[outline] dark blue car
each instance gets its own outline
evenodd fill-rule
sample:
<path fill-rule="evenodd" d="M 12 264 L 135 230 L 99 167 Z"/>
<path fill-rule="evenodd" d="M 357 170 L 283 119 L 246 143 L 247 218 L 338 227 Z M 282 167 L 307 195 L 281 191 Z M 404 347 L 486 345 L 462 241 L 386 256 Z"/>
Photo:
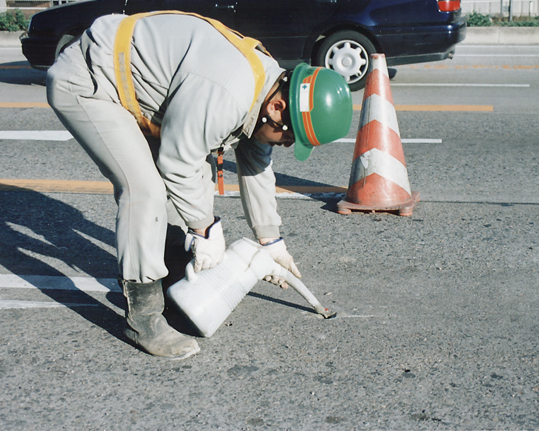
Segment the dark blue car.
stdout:
<path fill-rule="evenodd" d="M 346 78 L 352 90 L 363 88 L 369 65 L 370 54 L 377 52 L 386 54 L 388 65 L 408 64 L 446 59 L 451 57 L 456 44 L 464 39 L 466 28 L 465 20 L 461 15 L 460 0 L 93 0 L 68 4 L 51 8 L 33 16 L 27 34 L 21 38 L 24 54 L 32 66 L 39 69 L 45 69 L 52 65 L 60 52 L 90 26 L 97 17 L 111 13 L 130 14 L 155 10 L 179 10 L 196 13 L 217 19 L 243 34 L 260 40 L 274 57 L 285 67 L 290 67 L 301 61 L 334 69 Z"/>

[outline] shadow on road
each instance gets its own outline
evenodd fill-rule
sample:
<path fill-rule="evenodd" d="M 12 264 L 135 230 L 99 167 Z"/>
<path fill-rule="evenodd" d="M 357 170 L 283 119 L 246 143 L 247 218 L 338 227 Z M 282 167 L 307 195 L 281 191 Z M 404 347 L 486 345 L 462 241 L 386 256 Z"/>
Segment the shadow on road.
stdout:
<path fill-rule="evenodd" d="M 101 242 L 114 247 L 115 240 L 114 233 L 87 220 L 80 211 L 62 202 L 28 189 L 10 187 L 8 192 L 5 187 L 0 193 L 1 210 L 0 215 L 0 264 L 8 270 L 24 279 L 25 276 L 42 275 L 66 277 L 61 268 L 65 266 L 95 278 L 109 278 L 117 273 L 116 257 L 94 243 Z M 39 289 L 45 294 L 55 301 L 65 304 L 73 311 L 92 323 L 102 328 L 115 337 L 125 340 L 122 332 L 124 319 L 118 313 L 72 285 L 72 290 Z M 125 306 L 123 295 L 118 292 L 108 292 L 107 299 L 113 304 L 121 308 Z M 90 306 L 68 306 L 74 302 Z"/>
<path fill-rule="evenodd" d="M 17 62 L 0 63 L 0 83 L 23 85 L 33 85 L 46 86 L 46 71 L 37 70 L 30 67 L 28 62 L 24 61 L 15 61 Z"/>
<path fill-rule="evenodd" d="M 323 182 L 308 180 L 296 177 L 296 176 L 275 172 L 276 182 L 276 186 L 286 188 L 286 186 L 317 187 L 331 187 L 331 185 Z M 324 194 L 323 192 L 318 194 L 314 194 L 310 196 L 311 199 L 325 203 L 322 209 L 330 211 L 336 211 L 336 202 L 342 198 L 342 196 Z M 223 169 L 228 172 L 237 174 L 237 168 L 235 162 L 225 160 L 223 164 Z"/>
<path fill-rule="evenodd" d="M 118 273 L 116 256 L 97 245 L 101 243 L 111 247 L 115 247 L 115 233 L 86 219 L 80 211 L 65 203 L 34 191 L 13 186 L 3 186 L 0 190 L 0 265 L 32 284 L 35 276 L 52 276 L 67 277 L 62 268 L 72 274 L 72 270 L 97 279 L 106 279 L 115 278 Z M 120 340 L 127 341 L 123 334 L 124 317 L 72 284 L 63 290 L 47 289 L 40 286 L 34 286 L 55 301 L 63 304 L 93 324 L 100 327 Z M 193 255 L 184 251 L 185 234 L 180 227 L 169 225 L 165 254 L 165 261 L 170 272 L 163 282 L 165 289 L 185 276 L 185 266 Z M 125 299 L 121 292 L 108 292 L 106 299 L 119 308 L 126 309 Z M 176 318 L 177 327 L 182 329 L 186 323 Z"/>

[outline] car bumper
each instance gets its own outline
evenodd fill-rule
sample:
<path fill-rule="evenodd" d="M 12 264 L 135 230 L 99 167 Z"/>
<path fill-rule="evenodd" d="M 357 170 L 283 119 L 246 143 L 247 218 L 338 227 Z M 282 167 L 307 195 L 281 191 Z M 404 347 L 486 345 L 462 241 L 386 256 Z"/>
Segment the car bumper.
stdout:
<path fill-rule="evenodd" d="M 425 54 L 405 56 L 391 57 L 387 59 L 387 66 L 393 66 L 411 64 L 422 63 L 427 62 L 440 61 L 453 58 L 454 53 L 454 49 L 449 51 L 440 53 Z"/>
<path fill-rule="evenodd" d="M 390 30 L 378 35 L 378 39 L 382 50 L 385 54 L 389 65 L 408 64 L 413 63 L 443 60 L 447 58 L 451 58 L 457 44 L 465 39 L 466 31 L 466 23 L 464 20 L 457 23 L 440 27 L 419 27 L 404 31 L 393 32 Z"/>
<path fill-rule="evenodd" d="M 27 59 L 33 68 L 44 70 L 49 68 L 54 63 L 56 48 L 58 41 L 55 39 L 49 39 L 41 38 L 37 40 L 31 38 L 26 35 L 22 35 L 20 41 L 21 39 L 22 50 L 23 54 Z"/>

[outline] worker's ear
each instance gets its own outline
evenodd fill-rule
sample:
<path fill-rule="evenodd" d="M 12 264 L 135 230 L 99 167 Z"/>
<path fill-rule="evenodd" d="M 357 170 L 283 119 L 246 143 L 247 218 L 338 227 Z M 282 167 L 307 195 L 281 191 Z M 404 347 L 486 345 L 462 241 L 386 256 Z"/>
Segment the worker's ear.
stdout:
<path fill-rule="evenodd" d="M 279 97 L 280 98 L 275 98 L 270 101 L 267 106 L 267 108 L 268 114 L 272 115 L 273 114 L 278 112 L 278 113 L 282 115 L 282 114 L 286 108 L 287 105 L 285 100 Z"/>

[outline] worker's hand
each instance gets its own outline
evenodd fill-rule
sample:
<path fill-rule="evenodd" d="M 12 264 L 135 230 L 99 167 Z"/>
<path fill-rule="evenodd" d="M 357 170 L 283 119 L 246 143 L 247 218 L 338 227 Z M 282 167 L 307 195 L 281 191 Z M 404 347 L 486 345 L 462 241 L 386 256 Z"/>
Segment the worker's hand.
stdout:
<path fill-rule="evenodd" d="M 288 252 L 284 241 L 282 237 L 262 244 L 266 250 L 270 253 L 271 257 L 279 264 L 289 271 L 298 278 L 301 278 L 301 274 L 298 269 L 292 257 Z M 274 275 L 268 275 L 263 279 L 284 289 L 288 289 L 288 284 L 284 279 Z"/>
<path fill-rule="evenodd" d="M 226 247 L 223 231 L 220 218 L 215 218 L 214 223 L 205 230 L 205 235 L 198 233 L 190 228 L 186 236 L 186 241 L 185 245 L 186 251 L 192 250 L 194 254 L 194 261 L 193 265 L 195 273 L 202 270 L 211 268 L 220 263 L 223 259 Z"/>

